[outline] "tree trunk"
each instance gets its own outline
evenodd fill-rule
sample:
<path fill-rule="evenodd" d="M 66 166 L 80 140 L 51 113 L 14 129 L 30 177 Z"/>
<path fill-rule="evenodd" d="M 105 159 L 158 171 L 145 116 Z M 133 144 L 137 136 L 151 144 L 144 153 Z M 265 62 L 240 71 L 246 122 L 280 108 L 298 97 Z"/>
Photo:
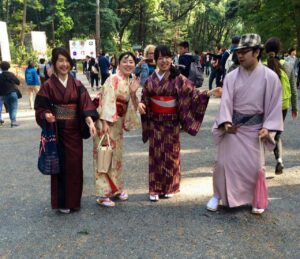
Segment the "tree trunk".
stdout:
<path fill-rule="evenodd" d="M 96 38 L 95 36 L 96 40 L 96 56 L 100 53 L 101 47 L 100 29 L 100 0 L 96 0 Z"/>
<path fill-rule="evenodd" d="M 299 0 L 293 0 L 294 14 L 295 17 L 294 18 L 295 25 L 296 29 L 297 41 L 298 48 L 300 48 L 300 14 L 299 16 L 300 10 L 300 5 Z"/>
<path fill-rule="evenodd" d="M 9 0 L 6 0 L 6 16 L 5 14 L 6 18 L 5 16 L 5 22 L 8 23 L 9 21 Z"/>
<path fill-rule="evenodd" d="M 23 18 L 22 23 L 21 38 L 21 46 L 24 46 L 25 31 L 26 23 L 26 18 L 27 4 L 27 0 L 23 0 Z"/>

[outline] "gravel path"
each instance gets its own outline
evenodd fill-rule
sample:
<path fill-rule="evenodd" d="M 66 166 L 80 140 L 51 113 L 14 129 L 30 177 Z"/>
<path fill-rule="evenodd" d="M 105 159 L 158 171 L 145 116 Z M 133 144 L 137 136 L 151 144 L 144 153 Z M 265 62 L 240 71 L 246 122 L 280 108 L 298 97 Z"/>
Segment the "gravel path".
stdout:
<path fill-rule="evenodd" d="M 1 149 L 0 162 L 1 166 L 0 183 L 0 258 L 180 258 L 300 258 L 300 192 L 299 127 L 300 121 L 293 122 L 289 113 L 286 123 L 286 131 L 283 135 L 285 171 L 283 175 L 274 177 L 275 162 L 272 154 L 268 154 L 267 165 L 270 207 L 261 217 L 250 214 L 251 207 L 245 207 L 229 210 L 222 209 L 215 213 L 206 212 L 205 206 L 212 193 L 212 168 L 215 151 L 210 131 L 219 103 L 219 99 L 211 99 L 200 133 L 194 138 L 182 132 L 181 137 L 182 179 L 181 192 L 172 199 L 164 199 L 156 203 L 149 202 L 147 194 L 148 186 L 148 145 L 141 142 L 141 130 L 125 133 L 124 172 L 129 198 L 129 202 L 117 202 L 116 207 L 107 209 L 96 205 L 93 193 L 94 189 L 91 158 L 92 140 L 84 141 L 84 188 L 81 211 L 64 216 L 50 209 L 50 198 L 49 177 L 41 175 L 36 168 L 40 131 L 34 120 L 33 111 L 28 110 L 27 98 L 25 93 L 17 116 L 21 126 L 13 129 L 8 127 L 7 114 L 3 115 L 7 123 L 0 131 L 0 143 Z"/>

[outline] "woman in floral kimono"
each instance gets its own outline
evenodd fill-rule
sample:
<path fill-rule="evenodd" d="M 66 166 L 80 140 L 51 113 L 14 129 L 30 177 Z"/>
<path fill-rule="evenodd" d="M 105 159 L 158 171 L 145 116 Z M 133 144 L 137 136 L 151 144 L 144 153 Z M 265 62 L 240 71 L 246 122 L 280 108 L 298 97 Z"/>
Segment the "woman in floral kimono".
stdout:
<path fill-rule="evenodd" d="M 160 195 L 169 198 L 179 191 L 180 187 L 180 142 L 179 137 L 180 127 L 192 136 L 196 135 L 200 128 L 211 93 L 218 96 L 222 93 L 220 87 L 213 90 L 200 92 L 194 86 L 192 82 L 178 72 L 172 65 L 172 55 L 168 47 L 162 45 L 155 48 L 154 58 L 158 68 L 146 81 L 142 92 L 142 99 L 139 105 L 139 110 L 142 115 L 143 137 L 144 142 L 149 141 L 149 197 L 151 201 L 158 201 Z"/>
<path fill-rule="evenodd" d="M 128 195 L 123 188 L 122 167 L 123 130 L 130 130 L 138 127 L 140 123 L 136 113 L 138 104 L 138 100 L 136 96 L 136 92 L 139 86 L 139 80 L 136 78 L 132 78 L 132 74 L 135 68 L 135 57 L 131 52 L 127 52 L 120 55 L 119 62 L 119 68 L 116 74 L 110 76 L 106 81 L 99 94 L 99 101 L 98 112 L 101 119 L 96 122 L 97 135 L 94 139 L 94 166 L 97 202 L 100 205 L 108 207 L 112 207 L 116 204 L 109 198 L 114 197 L 124 201 L 128 199 Z M 108 173 L 100 173 L 97 169 L 97 150 L 101 137 L 108 132 L 113 150 L 113 154 L 111 167 Z"/>

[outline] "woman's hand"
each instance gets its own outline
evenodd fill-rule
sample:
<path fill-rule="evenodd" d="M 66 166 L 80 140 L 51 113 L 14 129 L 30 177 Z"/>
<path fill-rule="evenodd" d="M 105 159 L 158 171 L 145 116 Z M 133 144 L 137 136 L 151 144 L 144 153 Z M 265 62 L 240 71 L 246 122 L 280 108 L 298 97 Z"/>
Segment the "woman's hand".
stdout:
<path fill-rule="evenodd" d="M 140 81 L 138 77 L 134 76 L 134 77 L 131 83 L 130 84 L 130 93 L 134 93 L 135 94 L 140 85 Z"/>
<path fill-rule="evenodd" d="M 86 117 L 86 119 L 85 119 L 87 126 L 88 124 L 90 135 L 93 137 L 95 137 L 97 133 L 97 131 L 93 121 L 91 117 Z"/>
<path fill-rule="evenodd" d="M 298 111 L 292 111 L 292 119 L 295 120 L 297 119 L 298 115 Z"/>
<path fill-rule="evenodd" d="M 55 116 L 51 113 L 45 113 L 45 118 L 48 123 L 54 123 L 56 120 Z"/>
<path fill-rule="evenodd" d="M 105 120 L 100 121 L 102 122 L 102 133 L 104 134 L 109 133 L 110 129 L 109 125 L 108 124 Z"/>
<path fill-rule="evenodd" d="M 146 105 L 143 103 L 139 103 L 138 106 L 138 110 L 140 114 L 146 114 Z"/>
<path fill-rule="evenodd" d="M 217 87 L 212 90 L 209 90 L 208 92 L 208 96 L 211 96 L 212 95 L 216 97 L 221 97 L 222 95 L 222 89 L 221 87 Z"/>

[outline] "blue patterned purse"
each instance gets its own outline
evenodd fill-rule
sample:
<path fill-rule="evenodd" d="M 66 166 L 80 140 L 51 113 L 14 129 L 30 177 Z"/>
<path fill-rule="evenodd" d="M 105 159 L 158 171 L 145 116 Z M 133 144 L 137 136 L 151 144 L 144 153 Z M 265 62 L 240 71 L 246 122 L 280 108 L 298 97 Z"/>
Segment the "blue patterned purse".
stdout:
<path fill-rule="evenodd" d="M 45 123 L 43 128 L 42 128 L 40 144 L 38 162 L 38 168 L 41 173 L 45 175 L 55 175 L 60 173 L 59 160 L 57 143 L 57 139 L 53 123 L 52 124 L 46 123 Z"/>

